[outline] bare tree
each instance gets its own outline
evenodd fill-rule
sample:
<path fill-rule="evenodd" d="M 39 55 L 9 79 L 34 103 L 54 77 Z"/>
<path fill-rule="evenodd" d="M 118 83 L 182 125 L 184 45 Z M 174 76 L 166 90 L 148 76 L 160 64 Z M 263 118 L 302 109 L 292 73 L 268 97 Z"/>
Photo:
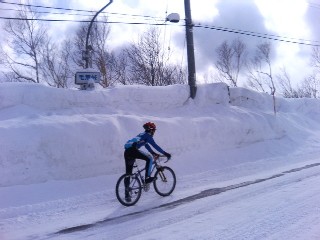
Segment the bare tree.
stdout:
<path fill-rule="evenodd" d="M 79 27 L 76 31 L 75 35 L 72 39 L 72 49 L 70 49 L 71 53 L 71 57 L 73 61 L 77 66 L 81 68 L 85 68 L 85 62 L 83 61 L 82 54 L 85 49 L 85 42 L 87 33 L 88 25 L 90 24 L 84 23 L 79 26 Z"/>
<path fill-rule="evenodd" d="M 320 97 L 320 79 L 318 78 L 316 72 L 305 79 L 302 84 L 299 88 L 298 93 L 299 91 L 299 97 L 318 98 Z"/>
<path fill-rule="evenodd" d="M 282 68 L 280 74 L 279 73 L 276 77 L 281 88 L 282 94 L 285 98 L 298 98 L 299 96 L 298 91 L 294 89 L 292 85 L 291 80 L 285 68 Z"/>
<path fill-rule="evenodd" d="M 312 74 L 311 74 L 306 78 L 304 80 L 298 87 L 297 92 L 298 97 L 303 98 L 303 97 L 310 98 L 319 98 L 320 96 L 320 80 L 319 76 L 320 72 L 320 48 L 318 47 L 314 47 L 312 53 L 311 57 L 311 61 L 310 63 L 313 68 L 314 66 L 314 70 Z"/>
<path fill-rule="evenodd" d="M 38 83 L 41 81 L 40 76 L 40 67 L 42 47 L 43 47 L 48 39 L 47 36 L 47 29 L 42 23 L 36 20 L 38 17 L 38 13 L 34 11 L 30 6 L 23 5 L 17 13 L 16 17 L 22 20 L 7 20 L 4 26 L 4 31 L 7 35 L 8 39 L 7 44 L 9 51 L 2 50 L 3 57 L 2 61 L 11 73 L 6 74 L 11 80 L 22 81 L 28 81 Z"/>
<path fill-rule="evenodd" d="M 257 45 L 256 51 L 254 56 L 251 60 L 247 65 L 248 75 L 248 85 L 253 88 L 259 91 L 263 92 L 267 92 L 266 89 L 270 89 L 270 94 L 272 95 L 274 94 L 276 90 L 272 74 L 272 69 L 270 56 L 271 48 L 271 44 L 268 42 Z"/>
<path fill-rule="evenodd" d="M 93 49 L 94 57 L 93 61 L 94 65 L 98 68 L 101 74 L 102 78 L 101 84 L 103 87 L 107 87 L 114 84 L 113 69 L 114 55 L 109 53 L 107 46 L 107 41 L 109 37 L 110 31 L 110 27 L 108 24 L 104 23 L 98 23 L 100 24 L 95 23 L 92 29 L 91 42 Z M 107 18 L 105 16 L 105 22 L 107 22 Z"/>
<path fill-rule="evenodd" d="M 246 45 L 239 39 L 235 39 L 230 46 L 226 40 L 216 49 L 218 59 L 215 65 L 218 70 L 219 74 L 218 79 L 223 82 L 230 83 L 232 87 L 237 87 L 237 85 L 239 74 L 246 61 Z"/>
<path fill-rule="evenodd" d="M 301 87 L 307 95 L 313 98 L 319 98 L 320 96 L 320 92 L 319 94 L 320 88 L 320 47 L 314 47 L 313 50 L 311 58 L 311 66 L 314 67 L 314 71 L 310 76 L 306 78 Z"/>
<path fill-rule="evenodd" d="M 320 47 L 314 47 L 313 50 L 311 60 L 311 65 L 317 69 L 317 71 L 319 71 L 320 73 Z"/>
<path fill-rule="evenodd" d="M 170 57 L 166 51 L 164 50 L 163 45 L 160 41 L 160 33 L 159 28 L 151 27 L 141 36 L 137 43 L 132 43 L 125 51 L 129 64 L 129 68 L 128 70 L 130 82 L 154 86 L 167 85 L 177 83 L 181 83 L 183 77 L 181 69 L 177 65 L 169 64 L 169 59 Z"/>
<path fill-rule="evenodd" d="M 259 91 L 266 92 L 264 88 L 269 88 L 270 93 L 273 97 L 274 108 L 274 112 L 276 115 L 275 96 L 276 89 L 272 73 L 271 58 L 270 54 L 271 54 L 271 42 L 266 42 L 258 45 L 254 56 L 251 60 L 250 64 L 247 65 L 249 74 L 248 75 L 248 85 L 253 88 Z"/>
<path fill-rule="evenodd" d="M 70 66 L 71 59 L 70 58 L 70 52 L 69 50 L 71 46 L 71 41 L 66 41 L 63 45 L 62 43 L 63 48 L 59 49 L 55 44 L 51 44 L 48 41 L 42 53 L 43 59 L 41 65 L 41 70 L 44 80 L 51 86 L 59 88 L 68 88 L 68 81 L 71 77 L 72 74 Z"/>
<path fill-rule="evenodd" d="M 129 68 L 127 56 L 124 50 L 117 56 L 115 57 L 111 63 L 114 74 L 115 82 L 125 85 L 130 84 L 129 80 L 127 76 L 128 66 Z"/>

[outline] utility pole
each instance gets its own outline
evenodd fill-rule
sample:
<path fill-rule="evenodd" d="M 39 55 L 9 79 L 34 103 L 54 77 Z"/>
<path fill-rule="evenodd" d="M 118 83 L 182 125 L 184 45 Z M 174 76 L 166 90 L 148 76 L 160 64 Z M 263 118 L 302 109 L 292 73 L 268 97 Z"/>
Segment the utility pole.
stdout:
<path fill-rule="evenodd" d="M 86 44 L 83 58 L 85 61 L 85 68 L 88 68 L 89 66 L 89 60 L 92 61 L 91 56 L 92 58 L 92 51 L 93 49 L 91 45 L 89 45 L 89 38 L 92 26 L 95 19 L 98 15 L 99 14 L 113 2 L 113 0 L 110 0 L 108 4 L 106 5 L 96 13 L 90 23 L 87 33 L 86 40 Z"/>
<path fill-rule="evenodd" d="M 195 60 L 194 53 L 193 32 L 193 25 L 192 21 L 191 14 L 190 0 L 184 0 L 186 23 L 186 38 L 187 48 L 188 68 L 188 83 L 190 87 L 190 96 L 193 100 L 195 98 L 196 94 L 197 87 L 196 86 L 196 77 Z"/>

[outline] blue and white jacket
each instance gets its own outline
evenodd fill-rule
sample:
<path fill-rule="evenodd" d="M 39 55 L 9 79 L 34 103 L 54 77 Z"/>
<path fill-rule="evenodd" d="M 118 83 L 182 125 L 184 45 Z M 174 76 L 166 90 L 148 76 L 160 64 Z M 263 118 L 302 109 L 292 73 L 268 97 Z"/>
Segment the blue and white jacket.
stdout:
<path fill-rule="evenodd" d="M 165 151 L 160 147 L 156 144 L 151 134 L 147 132 L 143 132 L 136 136 L 135 138 L 128 140 L 124 146 L 125 149 L 127 149 L 134 146 L 135 147 L 138 149 L 142 147 L 143 146 L 152 154 L 154 154 L 154 152 L 151 148 L 150 145 L 156 150 L 162 154 L 165 154 Z"/>

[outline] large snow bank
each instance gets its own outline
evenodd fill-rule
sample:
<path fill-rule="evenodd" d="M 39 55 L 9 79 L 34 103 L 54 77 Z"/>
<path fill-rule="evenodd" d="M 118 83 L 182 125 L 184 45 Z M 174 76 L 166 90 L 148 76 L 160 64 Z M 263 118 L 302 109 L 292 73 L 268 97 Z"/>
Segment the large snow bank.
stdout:
<path fill-rule="evenodd" d="M 5 83 L 0 87 L 0 165 L 1 171 L 0 186 L 37 183 L 50 180 L 75 179 L 101 175 L 121 173 L 124 168 L 123 145 L 126 140 L 142 131 L 141 127 L 144 121 L 155 121 L 159 129 L 154 139 L 166 150 L 175 156 L 203 148 L 211 148 L 213 153 L 234 146 L 242 147 L 253 143 L 293 136 L 297 130 L 310 132 L 315 128 L 319 128 L 320 102 L 314 99 L 290 100 L 277 98 L 277 115 L 273 113 L 272 96 L 240 88 L 229 88 L 224 84 L 199 85 L 195 100 L 189 99 L 189 87 L 185 85 L 178 85 L 163 87 L 129 86 L 120 86 L 108 89 L 85 91 L 50 88 L 39 84 Z M 297 124 L 302 118 L 306 125 Z M 306 103 L 312 101 L 312 109 Z"/>

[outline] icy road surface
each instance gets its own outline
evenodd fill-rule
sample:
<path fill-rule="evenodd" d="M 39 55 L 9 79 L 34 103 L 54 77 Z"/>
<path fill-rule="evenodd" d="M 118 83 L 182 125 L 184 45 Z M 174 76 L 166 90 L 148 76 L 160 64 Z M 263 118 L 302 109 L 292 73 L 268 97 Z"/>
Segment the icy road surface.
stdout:
<path fill-rule="evenodd" d="M 239 182 L 229 181 L 217 184 L 210 183 L 209 173 L 181 178 L 174 195 L 165 198 L 158 196 L 153 189 L 143 194 L 137 205 L 132 207 L 123 207 L 117 202 L 112 189 L 69 198 L 55 200 L 32 205 L 8 209 L 1 211 L 1 229 L 2 239 L 8 240 L 13 239 L 45 239 L 60 240 L 87 239 L 91 240 L 102 239 L 221 239 L 319 239 L 320 233 L 320 196 L 318 185 L 320 181 L 320 162 L 313 161 L 298 165 L 287 170 L 270 172 L 263 175 L 238 178 Z M 20 214 L 15 217 L 15 212 Z M 21 215 L 22 210 L 25 214 Z"/>

